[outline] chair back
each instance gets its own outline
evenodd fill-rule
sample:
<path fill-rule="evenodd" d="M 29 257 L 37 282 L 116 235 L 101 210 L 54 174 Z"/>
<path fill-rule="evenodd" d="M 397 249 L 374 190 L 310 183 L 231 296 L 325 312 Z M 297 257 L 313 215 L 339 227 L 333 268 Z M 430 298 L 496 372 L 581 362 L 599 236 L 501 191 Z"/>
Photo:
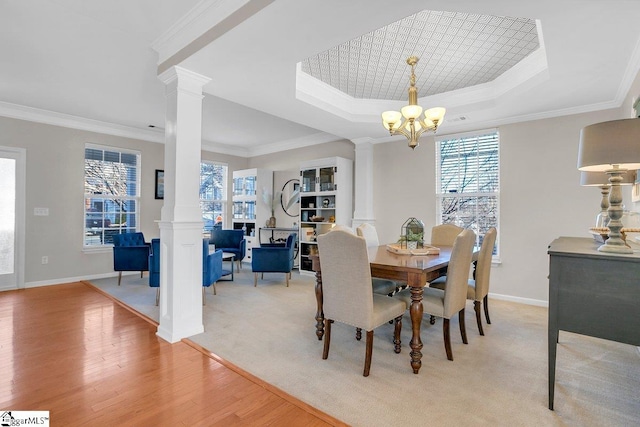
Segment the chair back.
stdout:
<path fill-rule="evenodd" d="M 145 244 L 144 236 L 142 232 L 135 232 L 133 233 L 127 233 L 117 234 L 113 236 L 113 240 L 114 246 L 127 246 L 125 247 L 134 246 L 144 246 Z"/>
<path fill-rule="evenodd" d="M 492 227 L 487 232 L 484 237 L 478 258 L 475 277 L 475 301 L 481 301 L 488 294 L 489 289 L 491 266 L 493 251 L 497 235 L 497 230 Z"/>
<path fill-rule="evenodd" d="M 475 233 L 469 229 L 464 229 L 456 238 L 454 242 L 450 259 L 448 266 L 447 271 L 444 299 L 444 312 L 443 317 L 448 318 L 457 313 L 465 307 L 467 296 L 468 281 L 473 252 L 473 248 L 475 243 Z"/>
<path fill-rule="evenodd" d="M 431 239 L 430 244 L 433 246 L 453 246 L 456 238 L 464 229 L 453 224 L 443 224 L 432 227 L 431 234 Z"/>
<path fill-rule="evenodd" d="M 202 286 L 209 287 L 222 277 L 222 270 L 223 253 L 222 249 L 216 249 L 213 253 L 209 253 L 209 239 L 203 239 L 203 263 Z"/>
<path fill-rule="evenodd" d="M 322 272 L 323 300 L 323 310 L 326 318 L 344 323 L 367 330 L 372 330 L 375 326 L 373 316 L 373 293 L 371 283 L 371 275 L 365 239 L 346 230 L 334 230 L 317 237 L 320 263 Z"/>
<path fill-rule="evenodd" d="M 357 235 L 365 238 L 368 247 L 375 247 L 379 246 L 379 240 L 376 228 L 372 225 L 368 223 L 364 223 L 356 228 Z"/>
<path fill-rule="evenodd" d="M 343 231 L 348 232 L 352 234 L 355 234 L 354 229 L 345 225 L 335 225 L 329 230 L 332 231 Z"/>

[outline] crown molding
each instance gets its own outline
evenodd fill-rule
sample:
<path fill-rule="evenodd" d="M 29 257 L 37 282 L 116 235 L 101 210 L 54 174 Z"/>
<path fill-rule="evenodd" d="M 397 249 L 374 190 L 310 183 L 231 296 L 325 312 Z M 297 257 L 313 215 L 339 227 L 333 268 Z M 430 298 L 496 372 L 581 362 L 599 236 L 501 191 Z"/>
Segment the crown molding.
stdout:
<path fill-rule="evenodd" d="M 164 133 L 157 130 L 140 129 L 62 113 L 15 104 L 0 101 L 0 116 L 40 123 L 98 133 L 159 143 L 164 143 Z"/>
<path fill-rule="evenodd" d="M 319 132 L 314 134 L 298 138 L 289 139 L 284 141 L 267 144 L 254 148 L 250 149 L 250 157 L 280 152 L 292 149 L 297 149 L 305 147 L 343 140 L 344 138 L 323 132 Z"/>

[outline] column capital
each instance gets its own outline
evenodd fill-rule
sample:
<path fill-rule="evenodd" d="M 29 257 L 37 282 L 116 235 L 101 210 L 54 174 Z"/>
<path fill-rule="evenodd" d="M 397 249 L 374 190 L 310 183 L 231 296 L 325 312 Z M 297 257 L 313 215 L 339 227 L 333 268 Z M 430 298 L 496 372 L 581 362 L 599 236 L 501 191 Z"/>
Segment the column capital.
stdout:
<path fill-rule="evenodd" d="M 212 80 L 207 77 L 182 67 L 177 66 L 173 66 L 157 76 L 165 85 L 170 86 L 175 85 L 181 88 L 202 95 L 202 88 Z"/>

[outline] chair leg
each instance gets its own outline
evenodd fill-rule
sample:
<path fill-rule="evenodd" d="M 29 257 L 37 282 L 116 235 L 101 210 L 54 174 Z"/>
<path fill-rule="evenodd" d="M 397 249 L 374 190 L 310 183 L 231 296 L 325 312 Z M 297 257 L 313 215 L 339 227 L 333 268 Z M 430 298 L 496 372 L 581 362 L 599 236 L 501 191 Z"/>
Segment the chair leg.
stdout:
<path fill-rule="evenodd" d="M 143 278 L 143 273 L 145 272 L 141 271 L 140 274 L 140 278 Z"/>
<path fill-rule="evenodd" d="M 254 273 L 254 287 L 257 287 L 257 281 L 258 273 Z"/>
<path fill-rule="evenodd" d="M 435 323 L 435 316 L 431 315 L 430 318 L 429 324 L 430 323 L 432 325 L 436 324 Z"/>
<path fill-rule="evenodd" d="M 465 309 L 463 308 L 459 313 L 459 325 L 462 338 L 464 344 L 468 344 L 467 336 L 466 334 L 465 313 Z"/>
<path fill-rule="evenodd" d="M 331 324 L 333 321 L 329 319 L 325 319 L 325 324 L 323 354 L 322 359 L 327 359 L 328 357 L 330 344 Z"/>
<path fill-rule="evenodd" d="M 490 317 L 489 319 L 488 302 L 488 296 L 485 296 L 483 299 L 484 305 L 485 319 L 486 317 L 487 324 L 491 324 Z"/>
<path fill-rule="evenodd" d="M 261 275 L 261 279 L 264 280 L 264 272 L 262 272 Z"/>
<path fill-rule="evenodd" d="M 443 319 L 443 333 L 445 348 L 448 360 L 453 361 L 452 351 L 451 347 L 450 336 L 449 319 L 444 318 L 446 319 Z"/>
<path fill-rule="evenodd" d="M 289 287 L 289 274 L 287 273 L 285 273 L 286 282 L 286 286 Z"/>
<path fill-rule="evenodd" d="M 214 282 L 212 286 L 213 288 L 213 294 L 216 295 L 217 295 L 216 287 L 216 283 Z"/>
<path fill-rule="evenodd" d="M 120 271 L 118 277 L 118 285 L 119 287 L 121 283 L 122 271 Z"/>
<path fill-rule="evenodd" d="M 481 317 L 481 302 L 479 301 L 474 301 L 474 309 L 478 328 L 480 336 L 484 336 Z"/>
<path fill-rule="evenodd" d="M 401 351 L 401 339 L 400 334 L 401 336 L 402 322 L 402 316 L 398 316 L 398 317 L 393 320 L 395 320 L 394 337 L 394 352 L 398 355 Z"/>
<path fill-rule="evenodd" d="M 360 328 L 356 328 L 356 340 L 360 341 L 362 337 L 362 329 Z"/>
<path fill-rule="evenodd" d="M 205 306 L 206 304 L 206 299 L 205 288 L 206 287 L 202 286 L 202 305 Z"/>
<path fill-rule="evenodd" d="M 372 329 L 371 331 L 367 331 L 366 336 L 366 349 L 365 362 L 363 376 L 365 377 L 369 376 L 370 369 L 372 356 L 373 343 L 374 333 Z"/>
<path fill-rule="evenodd" d="M 239 273 L 241 268 L 242 268 L 241 261 L 239 260 L 237 261 L 236 272 Z M 233 266 L 232 267 L 233 269 Z"/>
<path fill-rule="evenodd" d="M 159 305 L 160 289 L 158 286 L 156 294 L 156 298 L 155 305 L 157 306 Z"/>

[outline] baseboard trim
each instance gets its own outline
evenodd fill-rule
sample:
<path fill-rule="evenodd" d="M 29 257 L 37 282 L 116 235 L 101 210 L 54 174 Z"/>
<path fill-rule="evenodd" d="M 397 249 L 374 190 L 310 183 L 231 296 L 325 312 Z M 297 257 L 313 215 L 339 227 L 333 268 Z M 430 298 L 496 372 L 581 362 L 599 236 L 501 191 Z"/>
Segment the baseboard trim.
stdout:
<path fill-rule="evenodd" d="M 548 308 L 548 301 L 528 298 L 517 297 L 508 295 L 489 293 L 489 297 L 493 299 L 524 304 L 527 305 L 546 307 Z"/>
<path fill-rule="evenodd" d="M 56 285 L 66 283 L 70 283 L 83 281 L 87 281 L 106 278 L 115 277 L 118 275 L 118 272 L 109 272 L 111 273 L 106 273 L 73 277 L 62 278 L 40 281 L 26 282 L 24 288 L 30 288 L 43 286 Z M 139 275 L 139 272 L 123 272 L 123 276 L 132 275 Z"/>

